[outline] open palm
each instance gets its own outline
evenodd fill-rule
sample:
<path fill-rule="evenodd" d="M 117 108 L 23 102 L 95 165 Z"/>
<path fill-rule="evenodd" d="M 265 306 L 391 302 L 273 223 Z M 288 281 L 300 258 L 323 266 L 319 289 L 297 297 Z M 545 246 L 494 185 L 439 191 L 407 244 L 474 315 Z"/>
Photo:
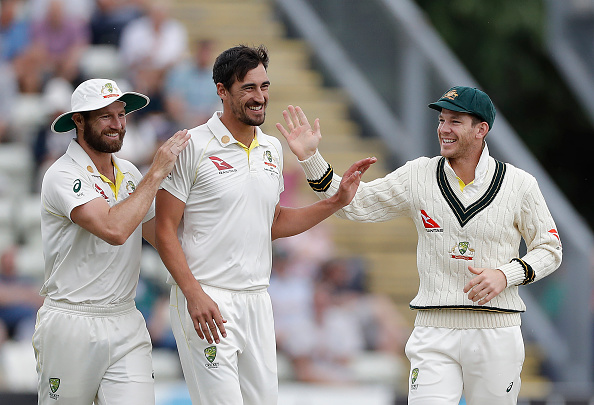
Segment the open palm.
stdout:
<path fill-rule="evenodd" d="M 305 160 L 315 154 L 321 139 L 321 134 L 320 130 L 319 119 L 314 120 L 314 127 L 312 128 L 303 110 L 299 106 L 295 107 L 290 104 L 287 109 L 283 111 L 283 116 L 287 126 L 287 129 L 280 123 L 275 124 L 277 128 L 285 138 L 292 152 L 297 156 L 299 160 Z"/>

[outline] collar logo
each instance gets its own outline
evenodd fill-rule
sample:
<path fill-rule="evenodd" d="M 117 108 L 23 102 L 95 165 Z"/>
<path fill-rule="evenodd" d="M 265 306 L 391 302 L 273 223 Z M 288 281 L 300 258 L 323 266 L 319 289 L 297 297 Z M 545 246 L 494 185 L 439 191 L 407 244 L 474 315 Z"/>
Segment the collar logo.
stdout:
<path fill-rule="evenodd" d="M 470 247 L 470 242 L 464 241 L 453 246 L 451 250 L 449 251 L 451 258 L 455 259 L 468 260 L 473 260 L 474 255 L 476 251 Z"/>
<path fill-rule="evenodd" d="M 447 92 L 442 96 L 442 98 L 446 98 L 452 100 L 453 100 L 458 97 L 458 94 L 456 90 L 451 90 Z"/>

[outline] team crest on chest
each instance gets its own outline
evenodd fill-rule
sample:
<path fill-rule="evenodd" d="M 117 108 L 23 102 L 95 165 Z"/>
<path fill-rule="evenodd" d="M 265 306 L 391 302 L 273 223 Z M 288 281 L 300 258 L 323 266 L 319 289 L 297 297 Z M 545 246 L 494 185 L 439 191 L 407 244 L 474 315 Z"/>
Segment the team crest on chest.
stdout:
<path fill-rule="evenodd" d="M 273 156 L 270 150 L 266 150 L 263 155 L 264 170 L 275 174 L 279 174 L 278 166 L 276 161 Z"/>
<path fill-rule="evenodd" d="M 468 241 L 464 241 L 458 243 L 452 247 L 449 251 L 451 258 L 455 259 L 468 260 L 473 260 L 474 255 L 476 251 L 470 247 L 470 243 Z"/>
<path fill-rule="evenodd" d="M 129 180 L 126 184 L 126 189 L 129 195 L 135 191 L 136 187 L 136 186 L 133 181 Z"/>

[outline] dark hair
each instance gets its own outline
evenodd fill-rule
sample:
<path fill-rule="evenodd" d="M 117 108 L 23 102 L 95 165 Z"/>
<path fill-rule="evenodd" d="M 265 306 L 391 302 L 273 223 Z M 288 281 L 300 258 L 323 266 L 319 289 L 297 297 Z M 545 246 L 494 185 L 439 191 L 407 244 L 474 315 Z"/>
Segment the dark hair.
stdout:
<path fill-rule="evenodd" d="M 257 47 L 249 47 L 245 45 L 241 45 L 227 49 L 216 58 L 213 68 L 213 79 L 215 84 L 222 83 L 225 88 L 229 89 L 235 81 L 239 81 L 243 80 L 247 73 L 261 64 L 267 69 L 269 61 L 268 52 L 265 46 L 261 45 Z"/>

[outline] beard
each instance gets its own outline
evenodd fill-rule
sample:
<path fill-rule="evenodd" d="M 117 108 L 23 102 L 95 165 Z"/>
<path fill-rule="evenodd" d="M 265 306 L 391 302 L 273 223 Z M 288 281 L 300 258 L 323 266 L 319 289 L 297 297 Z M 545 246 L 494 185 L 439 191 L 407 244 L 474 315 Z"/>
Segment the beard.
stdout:
<path fill-rule="evenodd" d="M 232 104 L 231 109 L 234 116 L 241 122 L 247 125 L 252 126 L 259 126 L 263 124 L 265 120 L 265 109 L 266 105 L 264 103 L 264 110 L 261 118 L 251 118 L 246 112 L 240 105 Z M 246 105 L 245 108 L 249 108 Z"/>
<path fill-rule="evenodd" d="M 102 135 L 102 133 L 95 132 L 89 123 L 85 121 L 84 125 L 83 136 L 84 141 L 93 149 L 98 152 L 105 153 L 114 153 L 120 151 L 122 147 L 125 134 L 125 129 L 118 130 L 118 136 L 117 140 L 111 138 L 109 143 Z"/>

